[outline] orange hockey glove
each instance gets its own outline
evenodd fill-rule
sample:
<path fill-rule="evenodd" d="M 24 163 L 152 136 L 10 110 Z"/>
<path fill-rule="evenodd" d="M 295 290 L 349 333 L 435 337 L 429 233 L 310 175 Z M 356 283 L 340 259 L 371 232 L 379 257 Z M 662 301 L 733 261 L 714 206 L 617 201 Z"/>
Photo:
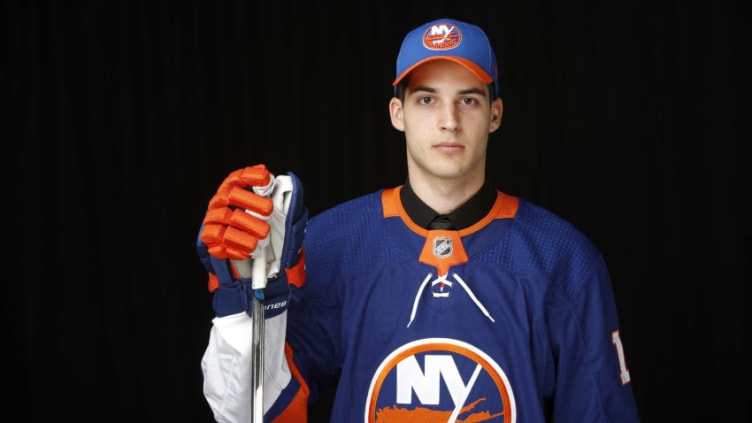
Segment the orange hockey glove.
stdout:
<path fill-rule="evenodd" d="M 245 311 L 251 315 L 251 296 L 264 297 L 266 309 L 265 318 L 273 317 L 286 310 L 290 293 L 289 283 L 300 287 L 305 279 L 303 242 L 308 218 L 308 213 L 303 202 L 303 187 L 296 175 L 292 173 L 273 177 L 262 164 L 235 171 L 228 176 L 210 201 L 208 210 L 200 228 L 196 246 L 200 260 L 209 273 L 209 291 L 213 293 L 213 307 L 218 317 Z M 266 288 L 254 290 L 250 258 L 256 259 L 257 247 L 264 248 L 266 252 L 263 256 L 266 261 Z"/>
<path fill-rule="evenodd" d="M 270 232 L 270 226 L 266 221 L 273 211 L 273 201 L 269 198 L 252 192 L 254 187 L 258 189 L 268 186 L 273 176 L 263 164 L 234 171 L 224 180 L 210 201 L 199 238 L 207 245 L 209 254 L 219 259 L 231 259 L 242 260 L 248 258 L 257 247 L 260 240 L 268 242 L 267 238 Z"/>

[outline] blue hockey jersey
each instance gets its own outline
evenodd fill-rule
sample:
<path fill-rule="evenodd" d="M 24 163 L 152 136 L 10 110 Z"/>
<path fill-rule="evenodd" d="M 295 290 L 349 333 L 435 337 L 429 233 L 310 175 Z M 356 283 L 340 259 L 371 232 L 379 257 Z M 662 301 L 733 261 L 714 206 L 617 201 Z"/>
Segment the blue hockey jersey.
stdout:
<path fill-rule="evenodd" d="M 619 333 L 619 324 L 609 276 L 602 256 L 578 230 L 553 214 L 527 201 L 498 192 L 496 203 L 488 215 L 473 226 L 458 231 L 426 230 L 412 222 L 401 205 L 398 187 L 373 193 L 332 208 L 310 220 L 305 241 L 307 281 L 301 290 L 295 289 L 288 311 L 287 337 L 294 373 L 298 372 L 268 415 L 283 414 L 284 407 L 301 388 L 315 399 L 319 391 L 338 384 L 331 417 L 333 422 L 483 422 L 639 422 Z"/>
<path fill-rule="evenodd" d="M 400 186 L 356 198 L 311 218 L 304 243 L 306 282 L 300 289 L 293 287 L 287 312 L 266 320 L 264 393 L 265 422 L 305 422 L 308 400 L 315 401 L 322 391 L 337 386 L 330 421 L 376 423 L 409 422 L 579 422 L 640 422 L 620 337 L 618 318 L 607 269 L 600 253 L 575 227 L 550 212 L 524 200 L 496 191 L 496 201 L 488 214 L 472 226 L 459 230 L 427 230 L 412 222 L 400 201 Z M 202 360 L 205 382 L 204 391 L 218 422 L 250 422 L 250 318 L 246 313 L 214 318 L 209 344 Z"/>

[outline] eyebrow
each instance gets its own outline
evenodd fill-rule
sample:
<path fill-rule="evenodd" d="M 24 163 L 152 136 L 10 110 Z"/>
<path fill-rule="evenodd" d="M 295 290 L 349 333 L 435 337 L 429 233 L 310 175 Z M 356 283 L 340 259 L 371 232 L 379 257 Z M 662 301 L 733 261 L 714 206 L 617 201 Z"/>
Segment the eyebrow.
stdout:
<path fill-rule="evenodd" d="M 435 93 L 438 91 L 437 90 L 428 86 L 419 85 L 421 86 L 417 86 L 411 91 L 414 92 L 423 91 L 431 93 Z"/>
<path fill-rule="evenodd" d="M 469 88 L 471 89 L 462 90 L 461 89 L 460 94 L 477 94 L 482 96 L 486 96 L 487 92 L 487 90 L 478 88 Z"/>
<path fill-rule="evenodd" d="M 471 94 L 475 94 L 480 95 L 485 97 L 488 93 L 484 90 L 479 88 L 467 88 L 469 89 L 460 90 L 458 94 L 463 95 Z M 414 88 L 411 92 L 417 92 L 422 91 L 430 93 L 435 93 L 439 92 L 436 89 L 429 86 L 419 85 Z"/>

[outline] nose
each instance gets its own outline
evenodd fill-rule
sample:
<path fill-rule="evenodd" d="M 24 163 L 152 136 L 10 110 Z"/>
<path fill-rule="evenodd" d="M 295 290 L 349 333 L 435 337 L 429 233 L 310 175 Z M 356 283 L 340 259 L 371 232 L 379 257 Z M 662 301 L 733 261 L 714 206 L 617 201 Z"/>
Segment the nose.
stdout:
<path fill-rule="evenodd" d="M 442 109 L 440 119 L 440 125 L 442 130 L 449 131 L 455 131 L 459 129 L 459 125 L 458 112 L 455 104 L 451 103 L 446 103 Z"/>

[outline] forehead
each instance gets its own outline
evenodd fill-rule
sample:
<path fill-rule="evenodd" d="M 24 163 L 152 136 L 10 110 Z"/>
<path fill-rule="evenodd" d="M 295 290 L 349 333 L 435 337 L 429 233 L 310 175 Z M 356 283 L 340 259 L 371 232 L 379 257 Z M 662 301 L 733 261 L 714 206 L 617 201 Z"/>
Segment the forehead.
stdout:
<path fill-rule="evenodd" d="M 407 86 L 408 90 L 412 90 L 417 87 L 425 87 L 435 89 L 443 89 L 462 90 L 481 89 L 485 91 L 486 84 L 466 68 L 463 66 L 454 62 L 446 60 L 437 60 L 422 64 L 416 68 L 408 75 Z"/>

